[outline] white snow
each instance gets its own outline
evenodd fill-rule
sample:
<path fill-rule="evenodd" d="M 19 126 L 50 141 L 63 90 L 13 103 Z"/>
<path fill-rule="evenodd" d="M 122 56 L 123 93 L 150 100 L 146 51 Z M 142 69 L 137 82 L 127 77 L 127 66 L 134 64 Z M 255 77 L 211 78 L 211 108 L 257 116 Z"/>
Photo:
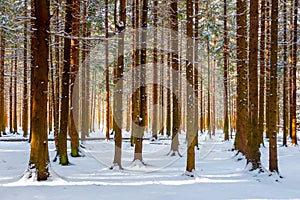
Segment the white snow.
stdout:
<path fill-rule="evenodd" d="M 184 142 L 185 134 L 180 134 L 180 153 L 184 156 L 167 156 L 170 150 L 170 140 L 166 138 L 161 138 L 157 141 L 145 140 L 143 150 L 144 165 L 138 162 L 132 163 L 134 150 L 129 141 L 124 141 L 122 149 L 122 165 L 125 170 L 110 170 L 114 152 L 114 142 L 102 140 L 92 141 L 85 141 L 82 153 L 84 157 L 75 158 L 69 157 L 71 165 L 63 167 L 52 161 L 56 154 L 53 142 L 49 142 L 49 151 L 51 160 L 49 180 L 40 182 L 34 180 L 34 178 L 29 179 L 26 171 L 29 159 L 29 153 L 30 145 L 26 142 L 0 142 L 0 188 L 1 200 L 17 200 L 52 199 L 59 200 L 108 199 L 117 200 L 138 199 L 167 199 L 178 200 L 195 198 L 202 199 L 300 199 L 299 185 L 300 177 L 299 169 L 300 153 L 300 147 L 282 147 L 278 143 L 279 167 L 281 178 L 277 175 L 267 171 L 268 165 L 268 142 L 265 147 L 261 147 L 262 163 L 265 168 L 265 173 L 249 172 L 245 159 L 232 150 L 234 140 L 223 142 L 223 136 L 220 132 L 210 140 L 207 134 L 199 135 L 200 150 L 196 150 L 196 171 L 190 174 L 185 174 L 186 156 L 186 146 Z M 98 135 L 93 133 L 90 137 Z"/>

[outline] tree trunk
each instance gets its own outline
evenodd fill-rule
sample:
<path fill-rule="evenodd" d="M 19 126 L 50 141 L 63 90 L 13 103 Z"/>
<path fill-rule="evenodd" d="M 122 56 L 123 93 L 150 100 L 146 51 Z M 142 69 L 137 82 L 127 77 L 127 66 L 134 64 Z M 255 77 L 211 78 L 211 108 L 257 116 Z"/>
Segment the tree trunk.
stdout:
<path fill-rule="evenodd" d="M 249 109 L 249 129 L 247 132 L 247 152 L 246 156 L 247 158 L 247 162 L 252 164 L 251 171 L 261 167 L 260 156 L 259 146 L 258 121 L 258 62 L 258 39 L 259 17 L 258 13 L 259 1 L 250 1 L 250 29 L 249 52 L 249 88 L 251 88 L 249 91 L 249 106 L 248 111 Z"/>
<path fill-rule="evenodd" d="M 296 112 L 297 100 L 297 50 L 298 46 L 297 44 L 298 34 L 297 29 L 298 23 L 297 18 L 298 20 L 298 0 L 294 0 L 294 12 L 293 37 L 293 48 L 292 73 L 292 77 L 291 79 L 292 83 L 292 87 L 291 112 L 291 131 L 292 145 L 297 145 L 297 126 L 296 128 L 297 120 Z"/>
<path fill-rule="evenodd" d="M 260 39 L 260 74 L 259 79 L 260 83 L 259 94 L 259 118 L 258 129 L 259 139 L 259 143 L 263 144 L 264 125 L 265 111 L 265 105 L 264 107 L 265 99 L 265 47 L 266 43 L 265 34 L 265 25 L 266 21 L 265 17 L 266 10 L 265 6 L 266 2 L 267 1 L 263 0 L 261 2 L 261 14 L 260 18 L 261 23 L 260 32 L 261 32 Z"/>
<path fill-rule="evenodd" d="M 284 69 L 283 76 L 283 146 L 287 146 L 288 125 L 289 101 L 288 95 L 289 89 L 289 81 L 288 66 L 287 47 L 288 43 L 287 36 L 287 0 L 284 0 L 283 3 L 283 24 L 284 28 L 283 39 L 284 46 L 283 47 L 283 71 Z"/>
<path fill-rule="evenodd" d="M 108 43 L 109 34 L 108 29 L 109 31 L 108 18 L 108 0 L 105 0 L 105 36 L 107 40 L 105 42 L 105 54 L 106 52 L 105 60 L 105 64 L 106 68 L 105 72 L 106 82 L 106 103 L 105 110 L 106 116 L 105 114 L 106 124 L 105 131 L 107 141 L 108 140 L 110 140 L 110 132 L 109 134 L 110 126 L 109 128 L 110 120 L 110 97 L 109 78 L 109 57 L 109 47 L 108 49 L 109 41 Z"/>
<path fill-rule="evenodd" d="M 142 151 L 143 143 L 143 137 L 146 125 L 147 125 L 147 113 L 146 115 L 147 109 L 147 104 L 146 83 L 146 72 L 147 44 L 147 32 L 148 10 L 148 0 L 143 0 L 142 3 L 142 28 L 143 30 L 141 36 L 141 57 L 140 78 L 140 112 L 139 129 L 138 134 L 136 138 L 136 144 L 134 152 L 134 161 L 137 160 L 142 162 L 143 163 Z"/>
<path fill-rule="evenodd" d="M 224 65 L 224 125 L 223 129 L 224 133 L 224 138 L 225 140 L 229 140 L 229 127 L 228 108 L 228 54 L 227 50 L 228 46 L 227 34 L 227 0 L 224 0 L 224 15 L 223 13 L 224 21 L 224 37 L 223 35 L 224 43 L 223 49 Z"/>
<path fill-rule="evenodd" d="M 58 153 L 60 160 L 60 164 L 63 165 L 67 165 L 69 164 L 67 151 L 67 135 L 69 127 L 69 118 L 70 106 L 69 102 L 70 96 L 69 98 L 70 74 L 70 59 L 71 43 L 71 39 L 65 36 L 64 41 L 64 63 L 63 68 L 62 85 L 61 92 L 62 90 L 61 109 L 60 129 L 58 139 L 58 147 L 59 145 Z M 66 4 L 65 29 L 65 33 L 66 35 L 70 35 L 72 31 L 72 0 L 67 0 Z"/>
<path fill-rule="evenodd" d="M 14 104 L 14 108 L 13 125 L 13 131 L 14 133 L 18 133 L 18 118 L 16 117 L 18 117 L 17 113 L 18 113 L 17 107 L 18 109 L 17 103 L 18 105 L 17 98 L 18 100 L 17 95 L 17 69 L 18 61 L 17 50 L 17 46 L 15 47 L 14 64 L 14 81 L 13 79 L 14 85 L 14 102 L 13 106 Z"/>
<path fill-rule="evenodd" d="M 114 100 L 113 105 L 113 129 L 115 136 L 115 151 L 113 163 L 114 166 L 118 166 L 121 170 L 122 166 L 121 164 L 122 142 L 122 124 L 123 120 L 122 113 L 122 105 L 123 85 L 122 81 L 124 66 L 124 33 L 126 26 L 126 1 L 124 0 L 120 0 L 119 9 L 119 17 L 120 17 L 119 21 L 122 26 L 117 26 L 118 30 L 118 55 L 117 66 L 115 66 L 114 71 L 114 83 L 115 87 L 113 97 Z"/>
<path fill-rule="evenodd" d="M 246 61 L 247 57 L 247 40 L 246 42 L 247 34 L 247 22 L 246 18 L 247 12 L 246 13 L 247 7 L 247 2 L 242 0 L 237 0 L 237 28 L 238 26 L 237 33 L 237 94 L 236 98 L 237 108 L 236 115 L 237 113 L 236 127 L 236 131 L 235 148 L 239 151 L 244 154 L 246 153 L 246 147 L 247 125 L 247 121 L 248 123 L 247 117 L 248 97 L 247 92 L 248 94 L 247 79 L 248 81 L 247 72 L 247 65 Z"/>
<path fill-rule="evenodd" d="M 3 132 L 4 135 L 5 133 L 5 95 L 5 85 L 4 80 L 5 70 L 4 66 L 5 60 L 5 52 L 6 40 L 5 33 L 4 29 L 1 29 L 1 33 L 0 48 L 0 113 L 2 113 L 0 116 L 0 138 Z"/>
<path fill-rule="evenodd" d="M 23 98 L 22 117 L 23 137 L 27 137 L 28 135 L 28 91 L 28 77 L 27 79 L 28 73 L 27 58 L 28 38 L 27 40 L 28 34 L 27 30 L 28 28 L 28 19 L 27 12 L 28 6 L 27 0 L 24 0 L 24 18 L 25 16 L 24 25 L 24 43 L 23 62 L 23 80 L 24 84 L 23 93 Z M 2 132 L 1 125 L 0 126 L 0 133 Z M 0 119 L 0 125 L 1 123 L 1 117 Z M 1 106 L 0 107 L 0 113 L 1 111 Z"/>
<path fill-rule="evenodd" d="M 172 113 L 173 115 L 172 136 L 171 150 L 170 154 L 174 156 L 175 156 L 177 152 L 180 156 L 179 151 L 179 138 L 178 140 L 179 131 L 181 120 L 180 116 L 179 91 L 179 85 L 178 81 L 179 77 L 179 67 L 178 44 L 179 40 L 178 39 L 178 4 L 177 0 L 172 0 L 170 5 L 171 13 L 170 20 L 171 18 L 171 38 L 172 62 L 172 88 L 173 96 L 172 94 L 173 102 L 173 108 Z"/>
<path fill-rule="evenodd" d="M 279 172 L 278 168 L 277 147 L 277 131 L 278 133 L 276 116 L 277 110 L 277 76 L 278 48 L 278 0 L 272 0 L 272 4 L 271 25 L 271 56 L 270 63 L 271 61 L 270 70 L 270 105 L 270 109 L 266 111 L 269 112 L 269 131 L 270 135 L 269 140 L 269 170 L 272 172 Z"/>
<path fill-rule="evenodd" d="M 159 106 L 158 97 L 158 72 L 158 48 L 157 50 L 158 44 L 158 33 L 157 29 L 158 25 L 158 0 L 154 0 L 153 16 L 154 30 L 153 36 L 154 40 L 153 49 L 153 83 L 154 81 L 153 88 L 153 103 L 152 122 L 152 137 L 156 139 L 157 139 L 159 119 L 158 110 Z"/>
<path fill-rule="evenodd" d="M 32 57 L 34 66 L 39 66 L 32 68 L 32 79 L 32 109 L 31 146 L 29 166 L 29 171 L 30 169 L 32 174 L 33 172 L 37 173 L 37 180 L 47 180 L 48 176 L 49 176 L 48 167 L 49 160 L 48 147 L 47 120 L 45 120 L 47 117 L 47 104 L 48 76 L 48 68 L 49 44 L 48 44 L 50 20 L 49 1 L 45 0 L 34 0 L 32 11 L 32 15 L 34 18 L 32 41 L 31 40 L 32 48 Z"/>
<path fill-rule="evenodd" d="M 195 148 L 194 150 L 196 139 L 196 132 L 194 128 L 194 118 L 193 114 L 194 106 L 194 94 L 193 90 L 194 86 L 193 77 L 193 26 L 193 1 L 191 0 L 187 0 L 186 6 L 187 6 L 186 12 L 187 22 L 187 28 L 186 26 L 187 34 L 187 53 L 186 57 L 187 61 L 186 71 L 187 83 L 187 131 L 187 149 L 188 147 L 187 154 L 187 160 L 186 171 L 191 172 L 196 169 L 195 168 Z"/>
<path fill-rule="evenodd" d="M 266 18 L 267 22 L 266 25 L 266 59 L 265 57 L 266 63 L 265 70 L 266 76 L 266 112 L 265 116 L 266 120 L 266 138 L 269 138 L 269 130 L 270 128 L 269 123 L 270 125 L 269 118 L 269 112 L 267 112 L 270 108 L 270 94 L 270 61 L 271 41 L 271 37 L 270 32 L 271 34 L 271 30 L 270 23 L 271 25 L 270 14 L 270 0 L 267 0 L 266 14 Z"/>
<path fill-rule="evenodd" d="M 71 83 L 70 90 L 71 90 L 70 95 L 70 107 L 72 108 L 70 112 L 70 126 L 69 133 L 71 141 L 71 156 L 74 157 L 78 157 L 79 155 L 79 140 L 78 127 L 79 105 L 79 79 L 78 75 L 79 67 L 79 40 L 75 38 L 79 37 L 80 14 L 80 1 L 78 0 L 73 0 L 72 19 L 72 37 L 73 37 L 71 41 L 71 58 L 70 62 L 71 68 L 71 80 L 70 85 Z"/>

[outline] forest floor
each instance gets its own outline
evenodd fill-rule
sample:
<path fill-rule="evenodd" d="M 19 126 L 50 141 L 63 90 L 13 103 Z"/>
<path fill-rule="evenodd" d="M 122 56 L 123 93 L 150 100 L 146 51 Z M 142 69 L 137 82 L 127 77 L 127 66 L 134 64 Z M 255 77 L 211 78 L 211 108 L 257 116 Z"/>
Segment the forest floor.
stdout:
<path fill-rule="evenodd" d="M 83 144 L 82 157 L 76 158 L 69 157 L 71 165 L 63 167 L 57 162 L 52 161 L 56 154 L 53 142 L 49 141 L 49 151 L 51 160 L 50 167 L 51 176 L 48 181 L 38 182 L 27 178 L 26 170 L 29 158 L 30 147 L 27 142 L 0 142 L 0 188 L 1 200 L 19 200 L 51 199 L 60 200 L 107 199 L 118 200 L 137 199 L 169 199 L 176 200 L 197 198 L 204 199 L 300 199 L 299 183 L 300 179 L 300 147 L 282 147 L 278 144 L 279 167 L 281 178 L 276 174 L 268 173 L 268 143 L 265 142 L 266 147 L 261 147 L 262 163 L 265 168 L 264 174 L 257 171 L 249 172 L 245 159 L 232 150 L 234 140 L 223 141 L 223 133 L 218 133 L 210 139 L 207 134 L 199 135 L 200 146 L 196 153 L 196 170 L 193 177 L 188 176 L 184 173 L 186 161 L 186 148 L 184 142 L 184 134 L 180 134 L 180 153 L 184 156 L 168 156 L 171 141 L 165 138 L 156 141 L 144 140 L 143 156 L 145 165 L 141 163 L 132 163 L 134 149 L 127 140 L 123 142 L 122 164 L 125 170 L 110 170 L 114 151 L 113 141 L 87 141 Z"/>

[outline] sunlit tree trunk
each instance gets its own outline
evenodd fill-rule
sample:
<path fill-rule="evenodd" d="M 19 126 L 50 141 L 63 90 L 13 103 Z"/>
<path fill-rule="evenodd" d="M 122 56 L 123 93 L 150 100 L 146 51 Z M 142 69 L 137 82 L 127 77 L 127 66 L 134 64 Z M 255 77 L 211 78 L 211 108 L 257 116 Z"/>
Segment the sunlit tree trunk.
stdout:
<path fill-rule="evenodd" d="M 37 180 L 47 180 L 49 175 L 48 168 L 49 157 L 48 150 L 48 144 L 47 121 L 47 104 L 48 76 L 48 68 L 49 44 L 48 44 L 50 20 L 49 4 L 49 0 L 34 0 L 32 11 L 32 16 L 34 17 L 33 32 L 31 40 L 32 50 L 32 57 L 34 66 L 39 66 L 32 68 L 32 79 L 32 110 L 31 145 L 29 166 L 29 170 L 31 170 L 31 173 L 37 173 Z"/>

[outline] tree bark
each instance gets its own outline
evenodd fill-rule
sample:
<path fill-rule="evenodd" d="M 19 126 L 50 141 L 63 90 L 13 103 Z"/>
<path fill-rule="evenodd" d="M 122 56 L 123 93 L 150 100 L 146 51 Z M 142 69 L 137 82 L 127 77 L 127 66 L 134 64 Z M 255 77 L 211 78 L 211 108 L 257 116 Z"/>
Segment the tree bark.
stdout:
<path fill-rule="evenodd" d="M 259 17 L 258 13 L 259 1 L 250 1 L 250 30 L 249 51 L 249 88 L 251 88 L 249 91 L 249 109 L 248 107 L 249 113 L 249 130 L 247 133 L 247 151 L 246 155 L 247 159 L 247 163 L 252 163 L 251 171 L 261 167 L 260 155 L 259 146 L 258 121 L 258 62 L 258 39 Z"/>
<path fill-rule="evenodd" d="M 120 0 L 119 9 L 119 25 L 116 24 L 118 29 L 118 55 L 117 66 L 115 66 L 114 71 L 114 83 L 115 87 L 113 97 L 114 101 L 113 106 L 113 129 L 115 136 L 115 151 L 113 165 L 118 166 L 121 170 L 122 166 L 121 164 L 122 142 L 122 124 L 123 120 L 122 113 L 122 105 L 123 85 L 122 81 L 124 66 L 124 33 L 126 26 L 126 1 L 124 0 Z M 115 86 L 117 85 L 118 87 Z"/>
<path fill-rule="evenodd" d="M 265 30 L 265 25 L 266 21 L 265 16 L 266 10 L 265 6 L 266 2 L 265 0 L 261 0 L 261 14 L 260 18 L 261 23 L 260 32 L 261 32 L 260 39 L 260 74 L 259 79 L 260 83 L 259 94 L 259 123 L 258 127 L 259 141 L 262 145 L 263 143 L 264 126 L 265 110 L 265 105 L 264 107 L 265 99 L 265 47 L 266 43 Z"/>
<path fill-rule="evenodd" d="M 246 42 L 247 34 L 247 22 L 246 18 L 247 12 L 247 2 L 243 0 L 237 0 L 237 28 L 238 26 L 237 33 L 237 94 L 236 98 L 237 108 L 236 115 L 237 113 L 236 124 L 236 131 L 235 148 L 239 151 L 244 154 L 246 153 L 246 146 L 247 126 L 247 122 L 248 122 L 247 118 L 248 96 L 248 92 L 247 62 L 246 63 L 247 55 L 247 40 Z"/>
<path fill-rule="evenodd" d="M 23 80 L 24 84 L 23 93 L 23 98 L 22 117 L 23 137 L 27 137 L 28 135 L 28 91 L 28 70 L 27 59 L 28 37 L 28 33 L 27 28 L 28 30 L 28 18 L 27 14 L 28 4 L 27 0 L 24 0 L 24 18 L 25 16 L 24 25 L 24 43 L 23 62 Z M 0 125 L 1 123 L 1 117 L 0 119 Z M 2 129 L 0 128 L 0 133 Z M 0 106 L 0 110 L 1 112 L 1 108 Z"/>
<path fill-rule="evenodd" d="M 62 85 L 61 92 L 62 90 L 61 109 L 60 129 L 59 133 L 58 138 L 58 143 L 59 150 L 58 148 L 58 153 L 60 160 L 60 164 L 63 165 L 67 165 L 69 164 L 67 151 L 67 135 L 69 127 L 69 118 L 70 106 L 69 102 L 70 98 L 69 94 L 70 80 L 70 61 L 71 43 L 71 39 L 65 36 L 64 41 L 64 62 L 63 66 Z M 70 35 L 72 31 L 72 0 L 67 0 L 66 4 L 65 29 L 65 33 L 66 35 Z"/>
<path fill-rule="evenodd" d="M 188 147 L 187 154 L 187 158 L 186 171 L 191 172 L 196 169 L 195 168 L 195 148 L 194 150 L 196 139 L 196 132 L 194 128 L 194 118 L 193 114 L 194 106 L 194 94 L 193 90 L 194 86 L 193 75 L 193 1 L 191 0 L 187 0 L 186 4 L 187 8 L 186 10 L 187 24 L 186 28 L 187 32 L 187 53 L 186 57 L 187 61 L 186 71 L 187 83 L 187 134 L 187 149 Z"/>
<path fill-rule="evenodd" d="M 224 125 L 223 129 L 224 133 L 224 138 L 225 140 L 229 140 L 229 125 L 228 106 L 228 54 L 227 50 L 228 46 L 227 34 L 228 36 L 227 23 L 227 0 L 224 0 L 224 15 L 223 13 L 224 21 L 224 34 L 223 38 L 224 42 L 223 50 L 224 64 Z"/>
<path fill-rule="evenodd" d="M 271 43 L 270 74 L 270 105 L 269 110 L 266 111 L 269 112 L 269 135 L 269 170 L 272 172 L 279 172 L 278 168 L 277 147 L 277 133 L 278 131 L 277 126 L 276 113 L 278 112 L 277 107 L 277 82 L 278 52 L 278 0 L 272 0 L 272 4 L 271 25 Z"/>
<path fill-rule="evenodd" d="M 0 138 L 2 134 L 5 134 L 5 95 L 5 85 L 4 80 L 5 70 L 4 66 L 5 60 L 5 53 L 6 37 L 5 30 L 3 29 L 1 29 L 1 33 L 0 48 L 0 113 L 2 113 L 0 116 Z"/>
<path fill-rule="evenodd" d="M 32 57 L 34 66 L 39 66 L 37 67 L 33 67 L 32 78 L 32 109 L 31 146 L 29 166 L 29 171 L 30 169 L 32 174 L 33 172 L 37 173 L 37 180 L 47 180 L 49 175 L 48 168 L 49 159 L 48 148 L 47 120 L 45 120 L 47 117 L 47 113 L 48 69 L 49 43 L 48 45 L 50 19 L 49 4 L 50 4 L 48 0 L 34 0 L 32 10 L 32 15 L 34 18 L 33 31 L 32 42 L 31 40 L 32 48 Z"/>
<path fill-rule="evenodd" d="M 297 47 L 298 31 L 297 29 L 298 25 L 298 0 L 294 0 L 294 10 L 293 39 L 293 48 L 292 67 L 292 79 L 291 77 L 292 85 L 292 91 L 291 113 L 291 131 L 292 145 L 297 145 L 297 126 L 296 128 L 297 120 L 296 112 L 297 100 L 297 51 L 298 45 Z"/>
<path fill-rule="evenodd" d="M 71 107 L 70 116 L 70 126 L 69 133 L 71 141 L 71 156 L 74 157 L 78 157 L 79 155 L 79 140 L 78 127 L 79 105 L 78 101 L 79 97 L 79 81 L 76 79 L 79 79 L 78 75 L 79 67 L 79 41 L 77 38 L 79 37 L 80 15 L 80 1 L 78 0 L 73 0 L 72 9 L 72 31 L 71 35 L 72 35 L 71 45 L 70 60 L 71 74 L 70 80 L 71 78 L 70 85 L 71 83 L 70 90 L 70 109 Z"/>

